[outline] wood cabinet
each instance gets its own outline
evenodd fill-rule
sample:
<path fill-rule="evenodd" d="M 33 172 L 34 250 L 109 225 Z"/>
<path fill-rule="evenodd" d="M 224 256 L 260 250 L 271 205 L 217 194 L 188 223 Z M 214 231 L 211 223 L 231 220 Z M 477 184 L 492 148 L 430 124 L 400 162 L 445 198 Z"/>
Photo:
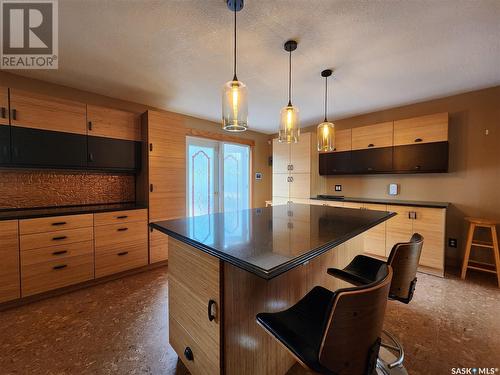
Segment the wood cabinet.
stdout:
<path fill-rule="evenodd" d="M 352 150 L 357 150 L 387 147 L 393 147 L 393 122 L 391 121 L 372 125 L 354 128 L 352 130 Z"/>
<path fill-rule="evenodd" d="M 352 155 L 351 151 L 342 151 L 344 152 L 320 153 L 319 156 L 319 174 L 323 176 L 324 175 L 337 175 L 348 174 L 352 173 Z"/>
<path fill-rule="evenodd" d="M 383 148 L 368 149 L 352 151 L 351 158 L 351 171 L 357 174 L 364 174 L 387 173 L 392 171 L 393 161 L 393 147 L 385 147 Z"/>
<path fill-rule="evenodd" d="M 11 126 L 12 164 L 16 166 L 31 167 L 72 168 L 80 169 L 86 167 L 87 163 L 87 140 L 85 135 L 58 132 L 27 128 L 15 126 Z"/>
<path fill-rule="evenodd" d="M 351 151 L 352 147 L 352 129 L 345 129 L 343 130 L 336 130 L 335 133 L 335 151 L 333 152 L 338 152 Z"/>
<path fill-rule="evenodd" d="M 388 256 L 393 246 L 399 242 L 407 242 L 413 233 L 420 233 L 424 238 L 424 243 L 421 256 L 420 263 L 424 272 L 429 272 L 440 276 L 444 276 L 445 246 L 445 235 L 446 209 L 440 208 L 406 207 L 408 206 L 387 206 L 389 211 L 393 211 L 399 214 L 387 221 L 386 242 L 386 256 Z"/>
<path fill-rule="evenodd" d="M 11 125 L 15 126 L 78 134 L 87 135 L 86 114 L 86 106 L 85 104 L 58 98 L 45 96 L 16 89 L 10 89 Z"/>
<path fill-rule="evenodd" d="M 0 123 L 0 164 L 10 164 L 11 162 L 11 148 L 10 137 L 11 127 L 7 125 L 1 125 Z"/>
<path fill-rule="evenodd" d="M 2 87 L 0 85 L 0 125 L 9 125 L 10 123 L 9 117 L 10 115 L 9 103 L 8 92 L 8 88 Z"/>
<path fill-rule="evenodd" d="M 442 142 L 448 141 L 448 113 L 438 113 L 424 116 L 394 121 L 394 146 L 417 144 L 423 143 Z"/>
<path fill-rule="evenodd" d="M 88 167 L 92 169 L 124 171 L 138 171 L 141 166 L 141 142 L 100 137 L 89 136 L 87 137 L 88 151 Z"/>
<path fill-rule="evenodd" d="M 129 215 L 122 211 L 113 213 L 100 213 L 94 215 L 96 224 L 94 229 L 95 233 L 95 277 L 101 277 L 139 267 L 148 264 L 148 231 L 146 218 L 143 216 L 141 221 L 141 211 L 137 216 Z M 117 223 L 113 223 L 116 219 Z"/>
<path fill-rule="evenodd" d="M 72 217 L 67 216 L 51 218 L 41 218 L 20 220 L 19 224 L 20 232 L 21 290 L 21 295 L 24 297 L 93 279 L 94 275 L 93 219 L 91 215 L 79 215 Z"/>
<path fill-rule="evenodd" d="M 15 299 L 20 297 L 20 286 L 19 263 L 19 249 L 18 226 L 18 220 L 10 220 L 8 221 L 0 221 L 0 296 L 0 303 Z"/>
<path fill-rule="evenodd" d="M 149 246 L 150 250 L 149 259 L 150 263 L 154 263 L 168 260 L 168 237 L 163 233 L 151 228 L 149 235 Z"/>
<path fill-rule="evenodd" d="M 141 127 L 140 116 L 135 113 L 114 109 L 92 105 L 87 105 L 88 134 L 94 136 L 120 139 L 134 141 L 141 141 Z"/>
<path fill-rule="evenodd" d="M 309 199 L 312 191 L 322 190 L 320 186 L 323 182 L 318 172 L 318 168 L 319 162 L 316 147 L 316 138 L 309 133 L 303 133 L 300 137 L 299 142 L 295 144 L 285 144 L 279 143 L 276 138 L 273 141 L 273 202 L 284 201 L 290 201 L 293 199 Z"/>
<path fill-rule="evenodd" d="M 218 259 L 170 238 L 169 273 L 169 341 L 176 352 L 180 354 L 184 353 L 183 362 L 192 374 L 221 374 L 221 325 L 223 321 L 220 295 L 221 285 L 221 263 Z"/>

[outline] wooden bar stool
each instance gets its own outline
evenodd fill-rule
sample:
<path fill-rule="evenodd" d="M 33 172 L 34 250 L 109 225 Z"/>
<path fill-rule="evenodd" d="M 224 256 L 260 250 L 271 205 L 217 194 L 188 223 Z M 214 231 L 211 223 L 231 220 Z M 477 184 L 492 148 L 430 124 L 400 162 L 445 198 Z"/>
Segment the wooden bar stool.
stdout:
<path fill-rule="evenodd" d="M 461 274 L 461 278 L 465 280 L 467 269 L 472 269 L 496 274 L 499 287 L 500 287 L 500 256 L 496 226 L 496 222 L 492 220 L 477 218 L 466 217 L 465 220 L 469 222 L 469 227 L 467 240 Z M 474 261 L 469 261 L 472 246 L 473 247 L 490 248 L 494 253 L 495 264 L 492 264 Z M 474 240 L 475 231 L 477 227 L 481 227 L 490 229 L 492 240 L 491 242 L 487 242 Z"/>

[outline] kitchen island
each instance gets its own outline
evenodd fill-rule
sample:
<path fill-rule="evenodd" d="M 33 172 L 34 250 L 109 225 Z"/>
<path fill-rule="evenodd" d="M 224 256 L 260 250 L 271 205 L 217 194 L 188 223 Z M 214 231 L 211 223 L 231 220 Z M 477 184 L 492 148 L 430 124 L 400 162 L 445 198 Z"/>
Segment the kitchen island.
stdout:
<path fill-rule="evenodd" d="M 295 303 L 317 284 L 333 290 L 343 286 L 342 282 L 326 274 L 327 267 L 345 267 L 354 256 L 362 253 L 364 232 L 395 215 L 389 212 L 294 204 L 184 218 L 154 223 L 150 225 L 169 236 L 169 342 L 192 374 L 285 374 L 295 363 L 294 358 L 259 327 L 255 320 L 256 313 L 283 310 Z"/>

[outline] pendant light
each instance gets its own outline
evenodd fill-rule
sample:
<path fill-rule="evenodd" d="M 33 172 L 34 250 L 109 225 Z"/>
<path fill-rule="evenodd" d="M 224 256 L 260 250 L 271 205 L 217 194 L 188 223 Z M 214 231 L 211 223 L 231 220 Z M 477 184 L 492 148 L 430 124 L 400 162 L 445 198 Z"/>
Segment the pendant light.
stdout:
<path fill-rule="evenodd" d="M 299 110 L 292 105 L 291 98 L 291 54 L 297 47 L 297 42 L 293 40 L 289 40 L 284 45 L 285 51 L 289 52 L 289 75 L 288 98 L 288 104 L 281 111 L 279 133 L 278 141 L 284 143 L 294 143 L 298 142 L 300 133 Z"/>
<path fill-rule="evenodd" d="M 246 85 L 238 80 L 236 73 L 236 54 L 237 52 L 236 45 L 237 40 L 236 35 L 236 13 L 242 9 L 244 5 L 244 0 L 227 0 L 227 5 L 230 10 L 234 12 L 234 62 L 233 79 L 229 81 L 223 86 L 222 101 L 222 128 L 227 131 L 232 132 L 239 132 L 246 131 L 248 127 L 248 114 L 247 91 Z"/>
<path fill-rule="evenodd" d="M 325 102 L 324 104 L 325 108 L 324 121 L 318 125 L 317 130 L 317 147 L 318 151 L 323 152 L 330 152 L 335 150 L 335 125 L 327 120 L 327 110 L 328 88 L 328 79 L 333 73 L 331 69 L 326 69 L 321 72 L 321 76 L 325 78 Z"/>

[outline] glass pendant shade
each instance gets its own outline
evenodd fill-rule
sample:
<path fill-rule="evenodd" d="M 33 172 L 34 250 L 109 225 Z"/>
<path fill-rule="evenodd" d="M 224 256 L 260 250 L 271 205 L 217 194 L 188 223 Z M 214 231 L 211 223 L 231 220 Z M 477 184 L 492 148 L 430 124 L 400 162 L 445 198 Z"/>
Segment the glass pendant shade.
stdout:
<path fill-rule="evenodd" d="M 323 152 L 331 152 L 335 150 L 335 124 L 326 121 L 318 125 L 317 130 L 317 147 L 318 151 Z"/>
<path fill-rule="evenodd" d="M 229 81 L 223 86 L 222 101 L 222 128 L 227 131 L 237 132 L 246 131 L 248 127 L 248 113 L 247 92 L 247 88 L 245 84 L 236 80 Z"/>
<path fill-rule="evenodd" d="M 291 105 L 288 105 L 281 110 L 279 133 L 278 141 L 282 143 L 297 143 L 299 139 L 300 133 L 299 110 Z"/>

